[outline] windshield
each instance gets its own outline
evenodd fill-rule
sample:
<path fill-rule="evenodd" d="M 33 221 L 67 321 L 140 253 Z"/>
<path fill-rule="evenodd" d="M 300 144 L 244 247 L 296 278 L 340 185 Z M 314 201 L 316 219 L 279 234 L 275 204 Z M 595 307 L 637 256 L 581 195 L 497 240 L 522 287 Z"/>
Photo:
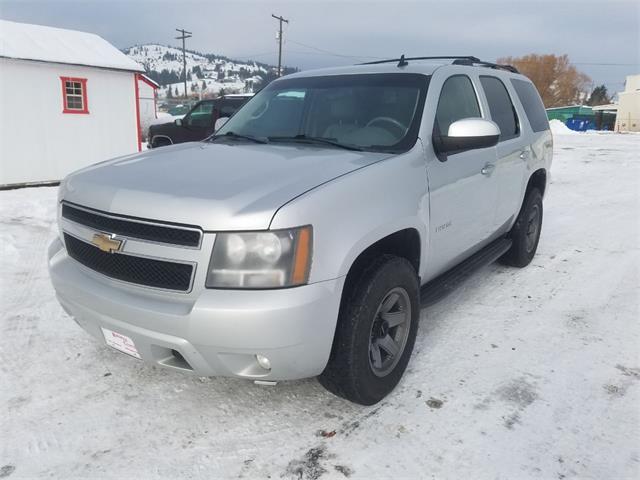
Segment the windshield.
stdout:
<path fill-rule="evenodd" d="M 271 142 L 312 143 L 324 146 L 342 146 L 371 151 L 404 151 L 412 147 L 416 142 L 429 77 L 418 74 L 363 74 L 283 79 L 273 82 L 244 105 L 212 138 L 235 138 L 250 137 Z"/>

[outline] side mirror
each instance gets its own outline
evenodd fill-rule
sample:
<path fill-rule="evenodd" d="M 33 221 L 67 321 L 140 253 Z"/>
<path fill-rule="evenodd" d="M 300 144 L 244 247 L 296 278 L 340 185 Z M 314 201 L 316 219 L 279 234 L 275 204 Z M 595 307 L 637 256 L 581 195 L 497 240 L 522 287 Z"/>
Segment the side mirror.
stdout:
<path fill-rule="evenodd" d="M 497 124 L 491 121 L 479 118 L 467 118 L 453 122 L 449 127 L 447 135 L 433 136 L 434 146 L 438 153 L 457 153 L 468 150 L 486 148 L 494 146 L 498 143 L 500 135 L 500 130 Z"/>
<path fill-rule="evenodd" d="M 176 119 L 175 118 L 174 124 L 175 122 L 175 125 L 179 126 L 183 126 L 183 120 L 180 118 Z"/>
<path fill-rule="evenodd" d="M 218 131 L 229 119 L 229 117 L 219 117 L 216 121 L 214 127 L 214 131 Z"/>

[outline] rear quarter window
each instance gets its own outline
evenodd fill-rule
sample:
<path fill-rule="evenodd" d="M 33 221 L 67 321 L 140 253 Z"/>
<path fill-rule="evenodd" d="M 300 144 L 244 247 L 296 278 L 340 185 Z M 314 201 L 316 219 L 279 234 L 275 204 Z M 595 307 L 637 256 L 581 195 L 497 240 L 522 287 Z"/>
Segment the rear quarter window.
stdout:
<path fill-rule="evenodd" d="M 515 79 L 510 80 L 522 104 L 532 129 L 535 133 L 549 129 L 549 125 L 547 115 L 540 97 L 537 91 L 532 83 L 523 80 Z"/>

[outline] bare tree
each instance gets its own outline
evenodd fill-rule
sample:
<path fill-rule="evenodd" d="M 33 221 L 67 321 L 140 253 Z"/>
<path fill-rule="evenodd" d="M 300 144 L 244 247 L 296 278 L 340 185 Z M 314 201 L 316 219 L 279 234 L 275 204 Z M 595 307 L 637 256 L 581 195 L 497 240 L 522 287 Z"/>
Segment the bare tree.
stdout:
<path fill-rule="evenodd" d="M 567 55 L 559 55 L 547 54 L 543 55 L 535 54 L 529 54 L 522 57 L 506 57 L 498 59 L 497 63 L 513 65 L 522 73 L 531 79 L 540 93 L 546 108 L 583 103 L 585 99 L 591 80 L 587 75 L 577 70 L 571 63 Z"/>

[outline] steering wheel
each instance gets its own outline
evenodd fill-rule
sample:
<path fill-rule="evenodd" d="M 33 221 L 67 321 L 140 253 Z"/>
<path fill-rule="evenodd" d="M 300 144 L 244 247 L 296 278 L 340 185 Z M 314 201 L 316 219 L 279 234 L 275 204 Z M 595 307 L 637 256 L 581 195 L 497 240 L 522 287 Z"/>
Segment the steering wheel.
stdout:
<path fill-rule="evenodd" d="M 372 119 L 366 124 L 367 128 L 377 122 L 385 122 L 391 124 L 395 127 L 400 128 L 402 136 L 408 129 L 407 127 L 395 119 L 390 117 L 380 116 Z"/>

